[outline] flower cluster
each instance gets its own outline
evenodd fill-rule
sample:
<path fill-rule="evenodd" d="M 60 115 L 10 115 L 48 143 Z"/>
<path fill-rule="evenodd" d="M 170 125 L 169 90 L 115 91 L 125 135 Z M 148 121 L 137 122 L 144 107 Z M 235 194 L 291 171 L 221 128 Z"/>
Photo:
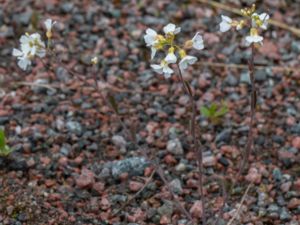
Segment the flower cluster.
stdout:
<path fill-rule="evenodd" d="M 20 41 L 20 49 L 18 49 L 14 48 L 12 54 L 13 56 L 17 57 L 18 61 L 18 65 L 21 69 L 26 70 L 28 66 L 32 65 L 31 64 L 31 60 L 36 56 L 40 57 L 41 58 L 45 57 L 46 53 L 46 48 L 45 43 L 42 39 L 40 34 L 39 33 L 35 33 L 31 34 L 26 33 L 26 34 L 21 36 Z M 46 35 L 48 39 L 49 40 L 50 40 L 52 36 L 52 31 L 51 33 L 52 26 L 57 22 L 52 22 L 52 20 L 51 19 L 47 19 L 44 23 L 47 30 Z"/>
<path fill-rule="evenodd" d="M 190 40 L 186 41 L 183 47 L 178 46 L 175 42 L 176 35 L 181 31 L 181 27 L 176 27 L 176 25 L 170 23 L 163 28 L 164 35 L 159 34 L 154 30 L 150 28 L 146 29 L 146 34 L 144 37 L 147 47 L 151 47 L 151 59 L 155 59 L 154 58 L 157 52 L 161 50 L 166 52 L 165 58 L 161 60 L 160 64 L 152 64 L 151 66 L 157 73 L 164 74 L 165 78 L 169 78 L 174 71 L 169 64 L 178 63 L 180 70 L 185 70 L 189 65 L 194 64 L 197 60 L 197 58 L 193 56 L 187 55 L 186 50 L 192 48 L 196 48 L 194 49 L 200 50 L 204 48 L 203 39 L 201 35 L 197 32 L 195 36 Z M 179 56 L 181 62 L 177 62 Z"/>
<path fill-rule="evenodd" d="M 250 33 L 245 39 L 247 44 L 250 45 L 253 43 L 257 43 L 262 44 L 263 38 L 263 37 L 259 35 L 258 27 L 264 30 L 266 30 L 268 25 L 268 21 L 270 17 L 267 13 L 258 14 L 255 12 L 256 8 L 255 4 L 253 4 L 251 8 L 246 8 L 241 10 L 242 15 L 248 19 L 243 19 L 239 21 L 235 20 L 223 15 L 221 16 L 222 20 L 220 24 L 220 30 L 221 32 L 225 32 L 229 31 L 232 27 L 236 29 L 236 30 L 240 30 L 244 28 L 246 26 L 250 27 Z"/>

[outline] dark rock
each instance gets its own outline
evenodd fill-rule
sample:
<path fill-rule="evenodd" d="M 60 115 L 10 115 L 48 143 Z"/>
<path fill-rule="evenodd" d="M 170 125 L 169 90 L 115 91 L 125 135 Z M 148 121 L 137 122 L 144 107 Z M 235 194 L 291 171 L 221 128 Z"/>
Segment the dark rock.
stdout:
<path fill-rule="evenodd" d="M 265 70 L 266 69 L 258 69 L 260 70 L 256 70 L 254 76 L 255 76 L 255 80 L 261 82 L 265 81 L 267 78 L 267 74 Z"/>
<path fill-rule="evenodd" d="M 281 145 L 284 144 L 285 140 L 283 136 L 275 135 L 273 135 L 272 138 L 273 141 Z"/>
<path fill-rule="evenodd" d="M 69 73 L 66 69 L 62 67 L 58 67 L 56 70 L 56 77 L 57 77 L 59 81 L 66 82 L 70 79 L 70 77 Z"/>
<path fill-rule="evenodd" d="M 272 173 L 273 177 L 276 181 L 281 181 L 282 179 L 282 174 L 280 169 L 279 168 L 275 168 Z"/>
<path fill-rule="evenodd" d="M 230 142 L 231 138 L 231 136 L 232 130 L 230 129 L 226 129 L 221 132 L 222 133 L 217 134 L 216 139 L 215 137 L 215 142 L 218 143 L 222 142 L 226 143 Z"/>
<path fill-rule="evenodd" d="M 230 74 L 225 78 L 225 83 L 230 86 L 237 86 L 238 84 L 238 80 L 234 75 Z"/>
<path fill-rule="evenodd" d="M 222 156 L 222 158 L 221 156 L 218 160 L 219 163 L 226 167 L 229 166 L 229 162 L 226 158 Z"/>

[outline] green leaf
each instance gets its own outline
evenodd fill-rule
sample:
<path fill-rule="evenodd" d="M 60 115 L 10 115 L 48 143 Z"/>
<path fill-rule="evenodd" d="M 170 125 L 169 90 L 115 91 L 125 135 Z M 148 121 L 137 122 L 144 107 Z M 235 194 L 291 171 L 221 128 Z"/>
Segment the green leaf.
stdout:
<path fill-rule="evenodd" d="M 9 148 L 7 145 L 3 148 L 0 148 L 0 155 L 1 157 L 5 157 L 8 156 L 12 151 L 13 153 L 13 149 Z"/>
<path fill-rule="evenodd" d="M 217 111 L 215 115 L 217 117 L 219 117 L 223 116 L 228 112 L 228 108 L 226 106 L 222 106 L 222 108 Z"/>
<path fill-rule="evenodd" d="M 217 104 L 214 103 L 213 102 L 209 108 L 210 111 L 212 116 L 216 113 L 217 109 Z"/>
<path fill-rule="evenodd" d="M 209 118 L 211 116 L 211 112 L 210 111 L 207 107 L 203 106 L 201 106 L 200 111 L 202 115 Z"/>
<path fill-rule="evenodd" d="M 1 149 L 5 148 L 6 144 L 5 138 L 5 134 L 3 130 L 0 130 L 0 149 Z"/>
<path fill-rule="evenodd" d="M 115 96 L 109 95 L 108 94 L 108 99 L 111 105 L 116 113 L 119 114 L 118 105 L 114 97 Z"/>

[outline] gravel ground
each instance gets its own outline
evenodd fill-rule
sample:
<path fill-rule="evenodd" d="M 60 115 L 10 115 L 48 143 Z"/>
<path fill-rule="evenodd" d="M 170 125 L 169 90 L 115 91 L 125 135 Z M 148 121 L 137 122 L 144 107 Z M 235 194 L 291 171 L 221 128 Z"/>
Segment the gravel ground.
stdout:
<path fill-rule="evenodd" d="M 258 89 L 254 152 L 251 156 L 248 169 L 241 180 L 231 189 L 246 142 L 249 128 L 249 103 L 250 89 L 247 69 L 216 67 L 204 62 L 213 62 L 233 64 L 247 64 L 250 53 L 236 34 L 218 32 L 221 13 L 230 14 L 193 1 L 102 0 L 92 1 L 24 0 L 20 1 L 2 0 L 0 8 L 0 125 L 7 133 L 9 145 L 17 150 L 7 158 L 0 158 L 0 224 L 112 224 L 116 225 L 157 224 L 187 224 L 187 219 L 177 208 L 167 188 L 156 173 L 143 191 L 116 214 L 118 209 L 142 188 L 154 169 L 153 165 L 132 142 L 114 114 L 93 87 L 93 70 L 89 65 L 90 56 L 98 55 L 100 63 L 98 73 L 113 89 L 102 93 L 112 95 L 118 103 L 119 112 L 126 125 L 136 129 L 138 145 L 146 149 L 153 159 L 157 160 L 163 169 L 173 191 L 199 224 L 202 210 L 197 191 L 197 168 L 188 131 L 189 108 L 188 99 L 176 75 L 167 80 L 150 70 L 150 53 L 143 42 L 143 35 L 148 26 L 158 30 L 171 21 L 182 27 L 182 39 L 191 38 L 197 30 L 204 36 L 205 50 L 194 52 L 200 61 L 183 75 L 194 90 L 198 106 L 224 100 L 227 104 L 229 111 L 220 123 L 213 125 L 202 116 L 197 117 L 204 154 L 206 209 L 209 224 L 225 225 L 235 213 L 246 189 L 252 183 L 235 224 L 275 224 L 300 225 L 300 120 L 299 87 L 300 69 L 292 71 L 275 68 L 272 66 L 286 66 L 300 68 L 300 39 L 293 34 L 273 26 L 266 32 L 264 44 L 256 54 L 255 63 L 261 67 L 255 71 Z M 48 18 L 57 20 L 54 36 L 56 49 L 66 69 L 56 64 L 53 70 L 48 70 L 37 60 L 31 70 L 22 73 L 11 54 L 12 48 L 17 46 L 20 35 L 42 29 L 42 21 Z M 300 1 L 258 1 L 259 9 L 270 13 L 274 19 L 299 28 L 300 20 Z M 248 1 L 233 1 L 226 1 L 239 8 Z M 75 71 L 76 76 L 67 70 Z"/>

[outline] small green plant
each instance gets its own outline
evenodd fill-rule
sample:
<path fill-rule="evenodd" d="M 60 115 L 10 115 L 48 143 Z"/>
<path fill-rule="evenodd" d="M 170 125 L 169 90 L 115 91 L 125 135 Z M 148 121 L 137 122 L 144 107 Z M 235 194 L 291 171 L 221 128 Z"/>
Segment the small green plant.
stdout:
<path fill-rule="evenodd" d="M 7 156 L 13 151 L 10 147 L 6 145 L 6 139 L 5 134 L 3 130 L 0 130 L 0 157 L 5 157 Z"/>
<path fill-rule="evenodd" d="M 209 119 L 213 124 L 217 124 L 221 122 L 222 117 L 228 112 L 228 108 L 226 104 L 223 102 L 221 106 L 215 103 L 213 103 L 209 106 L 201 106 L 200 110 L 202 115 Z"/>

